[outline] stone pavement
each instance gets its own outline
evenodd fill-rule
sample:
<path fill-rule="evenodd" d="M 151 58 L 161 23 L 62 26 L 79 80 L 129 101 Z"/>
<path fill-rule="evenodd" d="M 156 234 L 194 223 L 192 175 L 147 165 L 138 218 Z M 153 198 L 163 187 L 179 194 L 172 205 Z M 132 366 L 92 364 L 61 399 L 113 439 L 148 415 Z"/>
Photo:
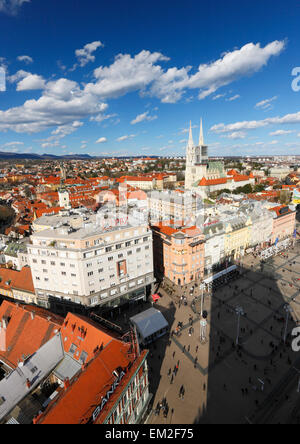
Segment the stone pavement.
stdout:
<path fill-rule="evenodd" d="M 204 309 L 208 312 L 207 340 L 205 344 L 200 343 L 200 317 L 191 310 L 190 305 L 178 307 L 174 296 L 170 297 L 162 290 L 163 297 L 156 306 L 163 311 L 169 322 L 171 330 L 175 329 L 179 321 L 185 325 L 180 337 L 163 337 L 150 348 L 149 364 L 151 368 L 150 379 L 154 396 L 153 409 L 165 396 L 169 406 L 168 418 L 164 418 L 162 412 L 157 417 L 153 411 L 148 420 L 148 424 L 237 423 L 272 423 L 293 421 L 297 423 L 300 399 L 297 392 L 299 374 L 297 372 L 299 355 L 291 350 L 290 338 L 283 344 L 286 315 L 285 306 L 288 302 L 293 309 L 288 324 L 288 333 L 296 326 L 300 317 L 300 280 L 300 247 L 298 243 L 295 248 L 288 252 L 288 258 L 281 256 L 269 259 L 262 270 L 258 259 L 248 256 L 244 260 L 241 267 L 242 275 L 238 280 L 206 297 Z M 246 315 L 241 317 L 240 324 L 239 346 L 235 346 L 238 322 L 236 309 L 240 305 Z M 168 372 L 173 370 L 179 360 L 179 369 L 172 384 Z M 189 316 L 193 317 L 194 334 L 189 336 Z M 185 389 L 185 395 L 183 400 L 179 398 L 179 391 L 182 384 Z"/>

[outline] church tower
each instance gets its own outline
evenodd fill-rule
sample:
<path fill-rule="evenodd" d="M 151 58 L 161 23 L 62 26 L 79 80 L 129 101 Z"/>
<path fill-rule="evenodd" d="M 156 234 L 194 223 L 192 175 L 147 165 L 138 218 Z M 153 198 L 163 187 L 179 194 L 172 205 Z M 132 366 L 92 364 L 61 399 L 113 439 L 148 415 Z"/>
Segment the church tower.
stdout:
<path fill-rule="evenodd" d="M 208 147 L 204 144 L 203 127 L 202 119 L 201 118 L 200 127 L 199 144 L 195 146 L 193 140 L 192 130 L 192 126 L 190 122 L 189 139 L 187 147 L 186 162 L 185 187 L 188 190 L 190 190 L 195 182 L 202 179 L 203 177 L 207 178 L 208 170 Z"/>

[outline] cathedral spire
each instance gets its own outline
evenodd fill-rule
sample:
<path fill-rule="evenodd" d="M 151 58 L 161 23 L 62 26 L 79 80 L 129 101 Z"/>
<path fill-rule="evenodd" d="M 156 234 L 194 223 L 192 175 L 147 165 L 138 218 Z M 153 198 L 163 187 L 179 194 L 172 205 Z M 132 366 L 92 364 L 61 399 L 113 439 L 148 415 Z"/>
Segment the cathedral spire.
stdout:
<path fill-rule="evenodd" d="M 203 129 L 203 124 L 202 119 L 201 117 L 200 126 L 200 133 L 199 142 L 199 146 L 204 146 L 204 142 Z"/>
<path fill-rule="evenodd" d="M 189 140 L 188 143 L 188 147 L 193 148 L 194 146 L 193 138 L 192 133 L 192 124 L 190 120 Z"/>

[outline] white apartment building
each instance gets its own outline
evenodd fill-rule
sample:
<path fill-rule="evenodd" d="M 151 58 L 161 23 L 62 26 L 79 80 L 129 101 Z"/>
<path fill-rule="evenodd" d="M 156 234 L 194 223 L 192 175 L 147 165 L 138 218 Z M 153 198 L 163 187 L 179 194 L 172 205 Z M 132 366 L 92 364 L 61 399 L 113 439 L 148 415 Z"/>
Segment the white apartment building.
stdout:
<path fill-rule="evenodd" d="M 225 254 L 225 235 L 223 223 L 218 221 L 213 221 L 211 222 L 207 222 L 203 227 L 203 233 L 205 236 L 205 275 L 211 274 L 214 270 L 217 267 L 226 261 Z"/>
<path fill-rule="evenodd" d="M 84 221 L 80 227 L 73 228 L 70 216 L 69 223 L 34 233 L 31 237 L 31 243 L 28 247 L 28 253 L 38 304 L 47 307 L 52 305 L 59 306 L 71 304 L 79 304 L 87 308 L 92 308 L 97 306 L 114 308 L 130 301 L 145 299 L 154 282 L 153 265 L 152 232 L 146 224 L 135 227 L 129 225 L 103 229 L 97 215 L 91 215 Z"/>

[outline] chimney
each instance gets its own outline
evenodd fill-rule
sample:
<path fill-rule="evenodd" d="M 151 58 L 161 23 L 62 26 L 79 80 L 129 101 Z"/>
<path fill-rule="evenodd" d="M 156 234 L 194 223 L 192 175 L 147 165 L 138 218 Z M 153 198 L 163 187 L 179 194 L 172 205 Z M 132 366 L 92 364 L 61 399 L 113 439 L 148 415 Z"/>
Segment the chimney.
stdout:
<path fill-rule="evenodd" d="M 5 331 L 7 328 L 7 321 L 4 317 L 2 320 L 2 326 Z"/>
<path fill-rule="evenodd" d="M 64 389 L 67 390 L 70 386 L 70 382 L 69 378 L 66 378 L 64 381 Z"/>
<path fill-rule="evenodd" d="M 35 313 L 33 310 L 31 313 L 31 318 L 33 321 L 35 317 Z"/>
<path fill-rule="evenodd" d="M 29 390 L 31 386 L 31 383 L 29 379 L 26 380 L 26 385 Z"/>

